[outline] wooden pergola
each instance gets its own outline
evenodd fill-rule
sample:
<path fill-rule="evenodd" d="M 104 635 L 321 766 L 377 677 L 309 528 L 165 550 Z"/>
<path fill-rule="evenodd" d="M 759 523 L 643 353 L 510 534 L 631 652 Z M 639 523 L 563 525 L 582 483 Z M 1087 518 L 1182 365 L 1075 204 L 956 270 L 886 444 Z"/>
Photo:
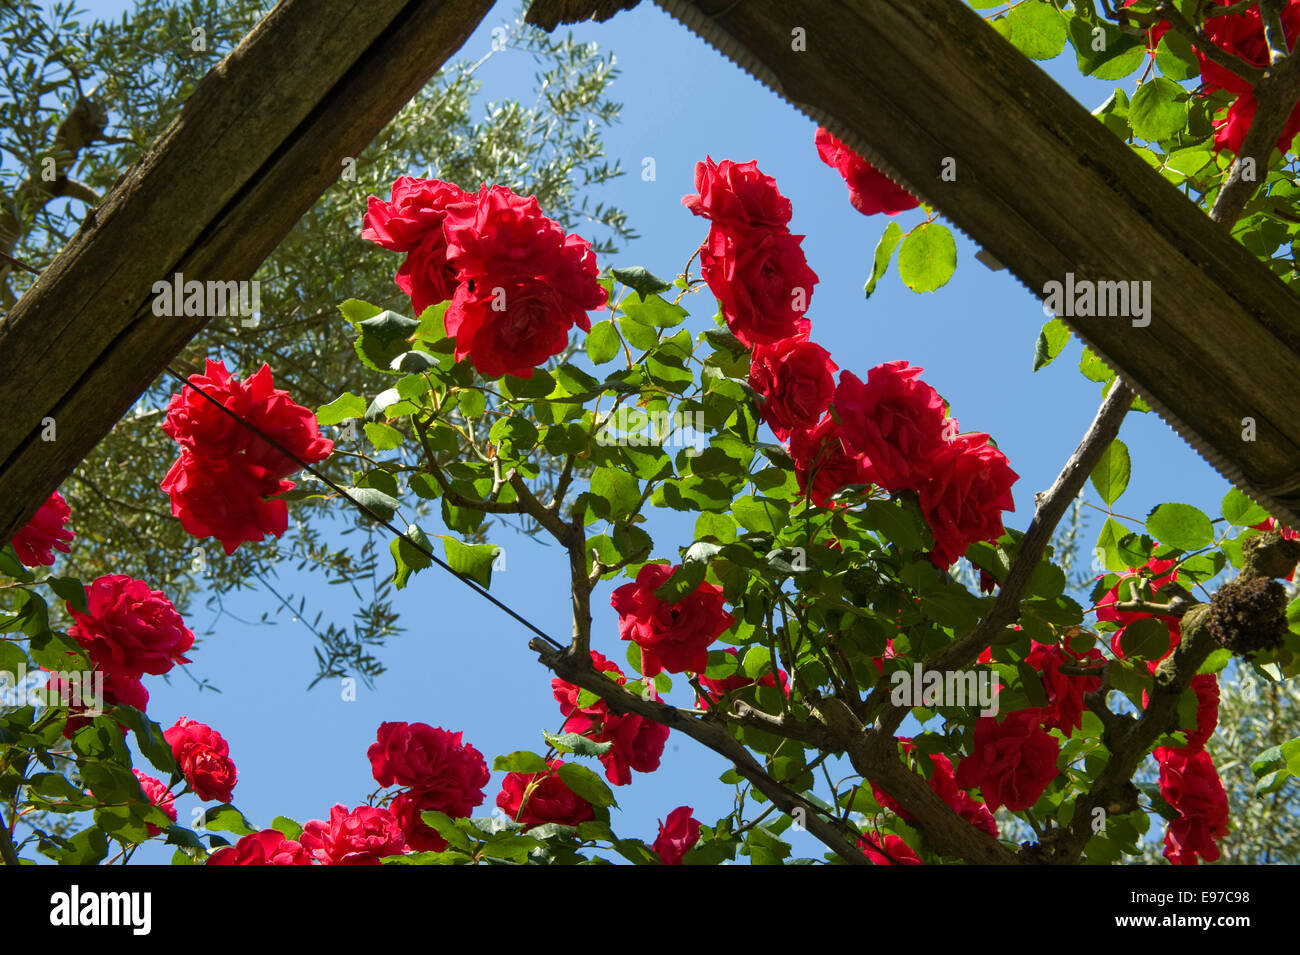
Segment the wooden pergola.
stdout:
<path fill-rule="evenodd" d="M 1292 405 L 1300 377 L 1300 310 L 1291 291 L 1225 230 L 1254 187 L 1240 181 L 1224 188 L 1214 222 L 959 0 L 659 0 L 665 9 L 951 219 L 1035 293 L 1068 274 L 1092 281 L 1150 280 L 1153 320 L 1144 328 L 1114 317 L 1065 320 L 1216 468 L 1284 520 L 1300 527 L 1300 419 Z M 130 169 L 0 325 L 0 538 L 10 539 L 202 327 L 202 317 L 156 317 L 150 308 L 153 283 L 178 271 L 200 281 L 246 279 L 343 169 L 471 34 L 492 5 L 490 0 L 283 0 L 197 87 L 178 118 L 140 162 Z M 1300 94 L 1300 69 L 1291 58 L 1260 90 L 1260 112 L 1242 154 L 1269 148 L 1268 118 Z M 578 14 L 608 13 L 629 3 L 588 3 Z M 1245 419 L 1254 421 L 1254 440 L 1242 440 Z M 52 417 L 58 438 L 42 440 Z M 955 162 L 955 180 L 939 176 Z"/>

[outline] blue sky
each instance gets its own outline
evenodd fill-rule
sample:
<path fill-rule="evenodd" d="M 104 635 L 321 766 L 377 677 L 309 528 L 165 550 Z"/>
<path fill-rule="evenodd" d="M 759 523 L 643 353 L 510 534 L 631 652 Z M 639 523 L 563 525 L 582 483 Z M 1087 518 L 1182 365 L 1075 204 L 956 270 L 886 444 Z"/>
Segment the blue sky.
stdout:
<path fill-rule="evenodd" d="M 1101 387 L 1079 375 L 1077 342 L 1052 367 L 1031 372 L 1035 337 L 1044 320 L 1040 303 L 1005 272 L 993 273 L 974 259 L 976 247 L 959 235 L 957 273 L 938 293 L 917 296 L 902 286 L 892 268 L 869 301 L 861 295 L 875 243 L 888 220 L 855 212 L 839 174 L 819 161 L 813 142 L 815 126 L 648 2 L 604 25 L 579 26 L 574 33 L 614 50 L 622 73 L 611 93 L 624 104 L 622 121 L 604 134 L 607 150 L 629 173 L 593 197 L 623 207 L 642 237 L 604 265 L 642 265 L 665 277 L 678 273 L 707 229 L 679 203 L 692 188 L 693 164 L 704 157 L 756 160 L 794 203 L 793 232 L 807 234 L 803 249 L 820 279 L 810 306 L 814 337 L 842 367 L 862 377 L 874 364 L 902 358 L 925 368 L 925 379 L 944 395 L 964 430 L 989 431 L 1020 475 L 1009 525 L 1023 528 L 1031 516 L 1034 493 L 1048 487 L 1096 411 Z M 258 826 L 283 813 L 300 821 L 324 817 L 333 803 L 356 805 L 376 788 L 364 753 L 382 720 L 421 721 L 459 731 L 488 757 L 519 749 L 545 750 L 540 731 L 557 729 L 561 721 L 545 672 L 527 650 L 528 632 L 437 569 L 420 573 L 396 601 L 409 630 L 381 652 L 388 669 L 372 691 L 358 685 L 356 702 L 343 702 L 338 685 L 305 689 L 315 671 L 312 635 L 283 615 L 278 626 L 245 625 L 228 616 L 192 655 L 191 675 L 222 690 L 202 693 L 186 675 L 150 680 L 150 715 L 165 726 L 184 716 L 210 723 L 228 739 L 240 776 L 235 803 Z M 661 769 L 615 791 L 623 810 L 613 816 L 618 834 L 653 839 L 656 819 L 685 803 L 707 823 L 731 809 L 732 789 L 715 781 L 725 763 L 679 734 L 670 738 Z M 1215 514 L 1227 484 L 1156 416 L 1132 414 L 1121 432 L 1132 453 L 1134 478 L 1117 509 L 1138 518 L 1163 500 L 1185 501 Z M 494 577 L 493 592 L 556 636 L 570 631 L 564 570 L 556 551 L 503 530 L 507 569 Z M 511 50 L 479 70 L 488 98 L 532 97 L 532 62 Z M 286 566 L 280 584 L 342 624 L 352 613 L 347 591 L 296 575 Z M 1116 85 L 1081 78 L 1069 50 L 1045 67 L 1090 109 L 1102 102 Z M 614 659 L 624 661 L 606 585 L 594 599 L 593 645 Z M 690 542 L 691 524 L 669 514 L 651 525 L 661 557 Z M 274 598 L 254 590 L 227 595 L 226 607 L 246 621 L 274 608 Z M 465 55 L 489 50 L 492 27 L 505 22 L 513 7 L 495 9 L 470 39 Z M 129 3 L 92 0 L 81 5 L 94 16 L 119 16 Z M 136 861 L 166 861 L 171 851 L 150 845 L 136 855 Z M 690 327 L 704 329 L 714 309 L 696 306 Z M 196 600 L 193 629 L 206 630 L 212 619 Z M 182 824 L 199 803 L 191 796 L 179 801 Z M 643 158 L 655 159 L 656 180 L 641 179 Z M 906 230 L 922 218 L 916 210 L 897 218 Z M 499 783 L 496 773 L 483 808 L 490 811 Z M 1091 542 L 1102 522 L 1090 523 Z"/>

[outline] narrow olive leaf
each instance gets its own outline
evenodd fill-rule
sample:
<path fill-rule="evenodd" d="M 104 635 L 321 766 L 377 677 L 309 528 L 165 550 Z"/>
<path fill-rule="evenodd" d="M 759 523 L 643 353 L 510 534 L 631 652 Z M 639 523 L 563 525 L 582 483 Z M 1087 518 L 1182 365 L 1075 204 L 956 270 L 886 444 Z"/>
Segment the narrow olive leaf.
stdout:
<path fill-rule="evenodd" d="M 1129 484 L 1131 473 L 1131 459 L 1126 445 L 1116 437 L 1101 456 L 1091 475 L 1091 482 L 1108 506 L 1113 505 Z"/>
<path fill-rule="evenodd" d="M 903 236 L 903 231 L 897 222 L 891 221 L 888 225 L 877 244 L 873 258 L 873 268 L 864 288 L 864 297 L 869 298 L 873 293 L 880 279 L 884 276 L 894 252 Z"/>
<path fill-rule="evenodd" d="M 916 227 L 903 239 L 898 252 L 898 269 L 903 283 L 917 293 L 932 292 L 945 285 L 951 278 L 956 268 L 956 246 L 951 231 L 940 223 L 926 222 Z"/>

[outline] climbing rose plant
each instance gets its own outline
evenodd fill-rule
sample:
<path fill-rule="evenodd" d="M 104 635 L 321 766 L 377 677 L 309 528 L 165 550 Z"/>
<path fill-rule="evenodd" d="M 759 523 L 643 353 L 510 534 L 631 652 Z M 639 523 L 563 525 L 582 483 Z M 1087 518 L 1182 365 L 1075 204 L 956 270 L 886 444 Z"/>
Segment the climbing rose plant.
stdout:
<path fill-rule="evenodd" d="M 791 828 L 810 834 L 827 862 L 895 865 L 1003 861 L 1107 862 L 1133 855 L 1155 819 L 1171 863 L 1213 862 L 1230 823 L 1225 792 L 1205 745 L 1218 724 L 1217 676 L 1234 653 L 1289 678 L 1300 669 L 1300 646 L 1275 579 L 1293 572 L 1300 543 L 1239 492 L 1229 492 L 1217 523 L 1185 504 L 1164 504 L 1131 531 L 1109 516 L 1098 541 L 1106 563 L 1086 606 L 1070 596 L 1049 551 L 1017 574 L 1028 536 L 1004 525 L 1018 476 L 989 433 L 961 428 L 939 386 L 906 360 L 887 359 L 855 373 L 813 340 L 812 297 L 819 278 L 806 259 L 791 203 L 755 162 L 705 159 L 682 205 L 708 225 L 675 282 L 638 267 L 600 270 L 590 245 L 502 184 L 468 192 L 451 183 L 403 176 L 365 210 L 362 237 L 402 256 L 394 280 L 411 301 L 410 316 L 351 299 L 341 304 L 362 366 L 391 385 L 370 396 L 348 392 L 313 413 L 276 388 L 268 365 L 243 378 L 213 360 L 172 398 L 163 427 L 180 452 L 160 486 L 185 529 L 226 549 L 284 534 L 292 501 L 308 496 L 342 497 L 391 529 L 395 585 L 413 587 L 439 549 L 454 572 L 490 589 L 496 547 L 472 541 L 490 512 L 531 518 L 568 553 L 575 622 L 570 644 L 534 640 L 563 724 L 539 746 L 486 759 L 470 741 L 474 728 L 384 721 L 365 754 L 378 789 L 365 805 L 336 804 L 304 824 L 281 816 L 259 828 L 233 805 L 239 772 L 219 729 L 182 715 L 166 731 L 150 717 L 144 681 L 190 661 L 195 637 L 165 595 L 124 574 L 84 583 L 45 572 L 74 540 L 75 517 L 56 492 L 0 556 L 9 606 L 0 623 L 0 669 L 46 671 L 43 695 L 3 710 L 0 787 L 11 816 L 37 820 L 0 836 L 7 861 L 32 849 L 63 863 L 95 863 L 154 839 L 175 847 L 175 862 L 222 865 L 580 863 L 619 857 L 637 864 L 781 863 L 792 855 Z M 614 834 L 615 791 L 658 769 L 667 741 L 682 733 L 732 761 L 719 783 L 736 789 L 735 810 L 712 823 L 677 805 L 635 837 Z M 855 209 L 894 216 L 918 202 L 823 129 L 814 148 L 845 180 Z M 984 678 L 998 690 L 994 710 L 943 689 L 901 701 L 896 693 L 919 669 Z M 1091 477 L 1109 508 L 1127 484 L 1127 450 L 1109 441 Z M 655 508 L 695 515 L 693 541 L 655 541 L 644 515 Z M 187 792 L 212 805 L 195 828 L 178 824 L 174 798 Z M 1203 604 L 1183 588 L 1215 581 L 1230 564 L 1241 573 Z M 331 454 L 362 436 L 370 449 L 347 471 Z M 592 599 L 609 599 L 617 628 L 592 630 Z M 298 487 L 289 477 L 307 468 L 347 478 Z M 557 464 L 558 484 L 545 496 L 537 485 L 543 462 Z M 54 627 L 46 594 L 65 603 L 67 627 Z M 74 691 L 100 682 L 102 713 Z M 839 782 L 822 786 L 814 770 L 837 761 Z M 1156 783 L 1140 791 L 1131 780 L 1146 763 Z M 81 824 L 60 832 L 41 821 L 57 814 Z"/>

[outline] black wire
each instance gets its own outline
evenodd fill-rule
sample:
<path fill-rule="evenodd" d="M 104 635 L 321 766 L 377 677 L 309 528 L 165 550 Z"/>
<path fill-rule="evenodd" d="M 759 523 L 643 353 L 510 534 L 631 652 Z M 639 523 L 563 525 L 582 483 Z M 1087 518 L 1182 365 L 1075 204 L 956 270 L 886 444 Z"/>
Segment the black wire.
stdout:
<path fill-rule="evenodd" d="M 456 571 L 426 548 L 349 493 L 325 475 L 216 399 L 189 381 L 169 366 L 163 370 L 187 388 L 191 388 L 226 414 L 296 463 L 350 503 L 371 519 L 404 540 L 436 565 L 449 573 L 557 649 L 563 650 L 565 645 L 552 638 L 544 631 L 493 595 L 474 580 Z"/>

